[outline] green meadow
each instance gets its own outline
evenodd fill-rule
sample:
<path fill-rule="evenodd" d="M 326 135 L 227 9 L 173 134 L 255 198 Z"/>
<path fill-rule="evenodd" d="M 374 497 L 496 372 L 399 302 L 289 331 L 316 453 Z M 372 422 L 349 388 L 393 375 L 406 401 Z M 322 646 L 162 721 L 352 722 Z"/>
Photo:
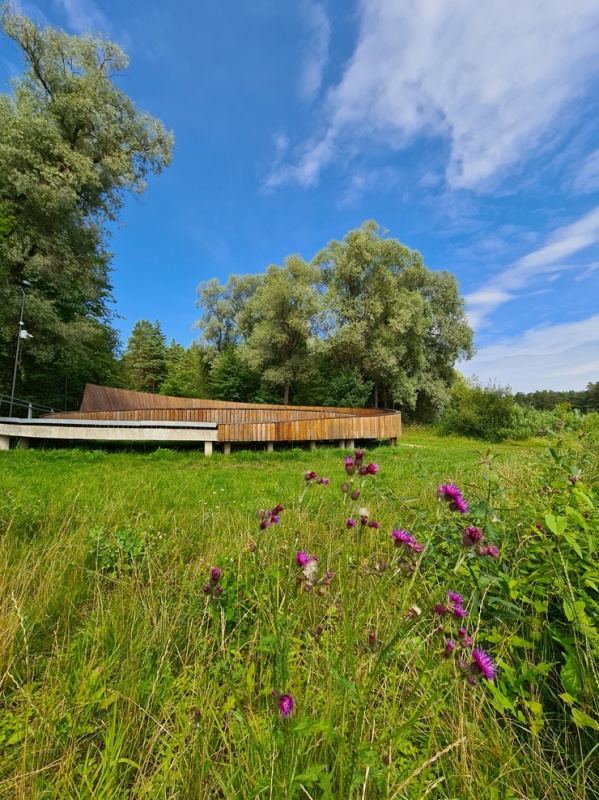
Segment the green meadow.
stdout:
<path fill-rule="evenodd" d="M 598 434 L 571 424 L 565 411 L 563 421 L 544 438 L 487 446 L 484 442 L 436 435 L 427 428 L 407 428 L 397 447 L 368 447 L 363 461 L 377 474 L 348 474 L 344 460 L 353 453 L 330 448 L 239 451 L 206 459 L 199 450 L 13 450 L 0 455 L 0 798 L 35 798 L 329 798 L 453 798 L 599 798 L 599 595 Z M 457 486 L 470 507 L 463 515 L 436 492 L 444 483 Z M 483 538 L 475 547 L 463 532 L 475 527 Z M 394 538 L 391 531 L 406 531 L 418 547 Z M 496 548 L 497 557 L 478 554 L 482 546 Z M 485 678 L 479 659 L 493 667 Z M 457 606 L 447 592 L 463 596 Z"/>

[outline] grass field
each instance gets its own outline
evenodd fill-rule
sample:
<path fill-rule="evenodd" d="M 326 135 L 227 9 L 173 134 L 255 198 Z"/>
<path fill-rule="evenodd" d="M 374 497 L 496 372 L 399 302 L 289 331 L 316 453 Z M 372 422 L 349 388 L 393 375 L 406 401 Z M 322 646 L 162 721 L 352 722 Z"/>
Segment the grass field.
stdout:
<path fill-rule="evenodd" d="M 410 798 L 599 798 L 598 567 L 597 438 L 566 430 L 546 440 L 492 446 L 457 438 L 438 438 L 427 429 L 407 429 L 398 447 L 369 449 L 363 463 L 379 465 L 375 475 L 348 475 L 343 460 L 352 453 L 333 449 L 240 452 L 206 459 L 197 451 L 16 450 L 0 454 L 0 797 L 5 798 Z M 471 507 L 464 516 L 436 496 L 438 485 L 457 484 Z M 463 542 L 463 527 L 477 527 L 500 557 L 479 555 Z M 496 678 L 486 681 L 471 648 L 484 651 L 498 668 Z M 419 547 L 395 541 L 392 530 L 408 531 Z M 303 477 L 310 469 L 331 481 L 328 485 Z M 448 591 L 463 595 L 462 604 L 448 600 Z"/>

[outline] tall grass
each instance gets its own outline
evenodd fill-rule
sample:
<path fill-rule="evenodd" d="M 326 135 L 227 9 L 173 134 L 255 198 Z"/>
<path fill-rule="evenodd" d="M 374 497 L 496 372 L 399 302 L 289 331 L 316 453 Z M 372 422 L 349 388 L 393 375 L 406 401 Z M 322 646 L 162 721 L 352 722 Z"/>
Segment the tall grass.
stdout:
<path fill-rule="evenodd" d="M 459 798 L 597 798 L 597 555 L 596 440 L 569 435 L 566 424 L 552 439 L 552 455 L 542 441 L 499 445 L 491 454 L 479 443 L 457 438 L 436 439 L 428 430 L 409 429 L 398 447 L 372 449 L 365 460 L 379 464 L 378 475 L 347 476 L 342 450 L 242 452 L 205 459 L 194 452 L 10 451 L 0 461 L 3 495 L 0 499 L 0 797 L 13 798 Z M 469 685 L 459 661 L 470 663 L 470 647 L 445 658 L 446 639 L 459 641 L 457 620 L 433 612 L 453 589 L 464 596 L 468 632 L 500 667 L 496 680 Z M 500 559 L 477 556 L 462 544 L 462 527 L 476 524 L 500 551 Z M 438 484 L 457 483 L 471 505 L 464 518 L 435 496 Z M 394 548 L 391 530 L 408 529 L 423 548 L 421 553 Z M 280 505 L 280 521 L 260 529 L 259 511 Z M 280 695 L 294 698 L 292 714 L 280 715 Z M 303 478 L 308 469 L 331 479 L 328 486 Z M 319 559 L 303 569 L 296 559 L 299 550 Z M 359 522 L 362 507 L 379 529 Z M 215 566 L 223 573 L 210 581 Z"/>

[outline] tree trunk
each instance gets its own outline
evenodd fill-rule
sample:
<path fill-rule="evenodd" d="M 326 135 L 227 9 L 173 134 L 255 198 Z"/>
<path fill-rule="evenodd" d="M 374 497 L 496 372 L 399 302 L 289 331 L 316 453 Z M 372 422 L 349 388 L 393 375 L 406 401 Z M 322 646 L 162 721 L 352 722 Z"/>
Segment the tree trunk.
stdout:
<path fill-rule="evenodd" d="M 289 404 L 290 384 L 286 383 L 284 387 L 284 404 L 287 405 Z"/>
<path fill-rule="evenodd" d="M 376 383 L 375 382 L 374 389 L 374 399 L 373 404 L 374 408 L 378 408 L 379 399 L 378 398 L 378 387 Z"/>

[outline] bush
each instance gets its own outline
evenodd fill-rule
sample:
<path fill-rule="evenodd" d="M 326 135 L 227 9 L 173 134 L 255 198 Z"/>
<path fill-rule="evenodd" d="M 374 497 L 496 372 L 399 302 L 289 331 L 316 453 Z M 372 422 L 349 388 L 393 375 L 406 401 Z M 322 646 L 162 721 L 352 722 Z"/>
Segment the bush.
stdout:
<path fill-rule="evenodd" d="M 453 434 L 483 439 L 495 442 L 507 438 L 508 432 L 517 419 L 518 411 L 509 387 L 503 387 L 491 383 L 484 387 L 472 380 L 457 383 L 452 390 L 451 398 L 440 423 L 440 432 L 445 435 Z"/>

